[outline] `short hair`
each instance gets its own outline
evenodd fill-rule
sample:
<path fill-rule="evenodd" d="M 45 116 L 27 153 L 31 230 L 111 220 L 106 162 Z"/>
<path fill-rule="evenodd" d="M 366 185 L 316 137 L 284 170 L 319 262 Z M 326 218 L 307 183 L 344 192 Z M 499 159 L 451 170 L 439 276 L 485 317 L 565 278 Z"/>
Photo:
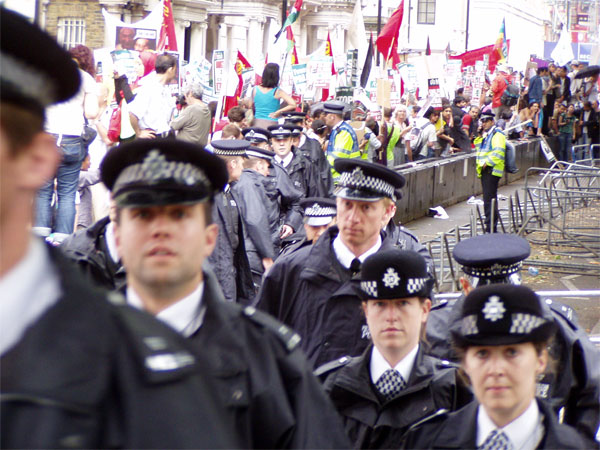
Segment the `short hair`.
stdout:
<path fill-rule="evenodd" d="M 454 99 L 453 103 L 456 105 L 461 102 L 462 102 L 467 100 L 461 95 L 457 95 Z"/>
<path fill-rule="evenodd" d="M 266 162 L 264 159 L 256 157 L 250 157 L 244 159 L 243 167 L 246 169 L 255 169 L 258 164 L 263 161 Z"/>
<path fill-rule="evenodd" d="M 95 66 L 93 53 L 90 48 L 84 45 L 78 45 L 69 50 L 69 53 L 73 59 L 75 59 L 80 69 L 88 73 L 93 77 L 97 76 L 96 75 Z"/>
<path fill-rule="evenodd" d="M 155 69 L 157 74 L 161 74 L 165 73 L 169 69 L 176 66 L 177 62 L 177 58 L 173 55 L 165 53 L 164 54 L 158 55 L 155 62 Z"/>
<path fill-rule="evenodd" d="M 365 125 L 365 126 L 371 130 L 374 134 L 379 135 L 379 125 L 376 120 L 372 117 L 370 117 L 366 120 Z"/>
<path fill-rule="evenodd" d="M 320 119 L 316 119 L 312 122 L 311 127 L 312 129 L 315 133 L 316 134 L 320 136 L 326 133 L 327 129 L 325 122 Z"/>
<path fill-rule="evenodd" d="M 0 106 L 0 126 L 8 141 L 9 146 L 8 153 L 12 156 L 16 156 L 20 150 L 30 144 L 36 135 L 44 130 L 44 115 L 11 103 L 2 102 Z"/>
<path fill-rule="evenodd" d="M 191 96 L 197 99 L 202 100 L 204 90 L 203 89 L 202 85 L 199 83 L 194 83 L 190 85 L 189 85 L 186 90 Z"/>
<path fill-rule="evenodd" d="M 414 113 L 418 113 L 421 109 L 421 107 L 417 105 L 415 105 L 414 107 L 413 105 L 412 112 Z"/>
<path fill-rule="evenodd" d="M 324 112 L 322 108 L 318 108 L 313 111 L 312 116 L 313 119 L 319 119 L 322 113 Z"/>
<path fill-rule="evenodd" d="M 392 108 L 390 107 L 384 107 L 383 112 L 383 117 L 390 118 L 391 118 L 392 114 Z"/>
<path fill-rule="evenodd" d="M 241 137 L 241 132 L 239 128 L 234 124 L 227 124 L 222 130 L 222 135 L 221 135 L 223 139 L 227 139 L 232 137 L 236 139 L 240 139 Z"/>
<path fill-rule="evenodd" d="M 245 110 L 243 107 L 239 106 L 235 106 L 228 110 L 227 116 L 230 122 L 241 122 L 245 117 Z"/>
<path fill-rule="evenodd" d="M 275 63 L 268 63 L 265 67 L 262 75 L 261 86 L 268 88 L 272 88 L 278 86 L 279 82 L 279 65 Z"/>
<path fill-rule="evenodd" d="M 538 75 L 541 75 L 542 72 L 547 71 L 548 71 L 548 67 L 541 67 L 537 68 L 537 71 L 536 71 Z"/>

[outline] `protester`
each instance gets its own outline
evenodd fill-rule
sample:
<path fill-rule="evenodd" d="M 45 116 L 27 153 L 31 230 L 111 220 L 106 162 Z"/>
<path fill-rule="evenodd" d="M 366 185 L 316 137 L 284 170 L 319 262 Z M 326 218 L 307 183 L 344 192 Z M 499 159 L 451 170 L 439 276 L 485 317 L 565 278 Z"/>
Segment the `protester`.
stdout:
<path fill-rule="evenodd" d="M 525 125 L 528 132 L 528 136 L 539 136 L 542 134 L 543 116 L 543 110 L 540 109 L 540 104 L 536 102 L 533 102 L 528 105 L 530 106 L 521 110 L 520 114 L 520 118 L 521 122 L 531 121 Z"/>
<path fill-rule="evenodd" d="M 169 124 L 171 120 L 175 106 L 175 100 L 168 85 L 177 75 L 177 58 L 171 54 L 164 53 L 158 56 L 155 63 L 155 74 L 147 75 L 145 83 L 139 87 L 133 100 L 128 105 L 130 122 L 137 138 L 145 138 L 166 137 L 170 129 Z"/>
<path fill-rule="evenodd" d="M 573 60 L 570 65 L 572 70 L 567 75 L 570 81 L 570 87 L 571 99 L 570 103 L 573 103 L 578 110 L 582 106 L 583 80 L 579 78 L 575 78 L 577 74 L 582 67 L 578 60 Z"/>
<path fill-rule="evenodd" d="M 450 105 L 448 105 L 443 108 L 441 117 L 437 122 L 441 125 L 437 131 L 438 140 L 437 145 L 439 149 L 439 156 L 445 157 L 452 154 L 452 149 L 455 143 L 454 139 L 451 136 L 451 130 L 454 125 L 453 120 L 452 109 Z"/>
<path fill-rule="evenodd" d="M 212 198 L 221 191 L 231 174 L 219 158 L 190 143 L 167 140 L 139 141 L 116 148 L 107 155 L 102 167 L 103 180 L 111 190 L 117 206 L 115 233 L 118 249 L 127 272 L 127 303 L 136 308 L 146 310 L 187 338 L 187 348 L 208 357 L 202 369 L 215 376 L 214 393 L 227 408 L 226 420 L 236 431 L 239 441 L 234 448 L 345 448 L 347 444 L 340 422 L 299 349 L 297 335 L 273 319 L 253 309 L 225 302 L 213 274 L 203 268 L 203 262 L 216 246 L 219 225 L 211 221 Z M 227 151 L 231 156 L 242 146 L 226 143 L 213 142 L 216 151 Z M 174 426 L 173 433 L 206 426 L 202 421 L 195 425 L 185 422 Z"/>
<path fill-rule="evenodd" d="M 376 162 L 385 166 L 393 167 L 394 163 L 394 150 L 401 137 L 401 131 L 399 126 L 392 121 L 392 109 L 386 106 L 383 110 L 382 118 L 383 119 L 379 127 L 379 131 L 380 135 L 378 137 L 382 144 L 378 151 L 376 153 Z"/>
<path fill-rule="evenodd" d="M 464 115 L 462 119 L 461 124 L 462 129 L 468 137 L 471 143 L 475 138 L 477 133 L 478 127 L 478 122 L 480 111 L 479 107 L 475 106 L 470 106 L 469 113 Z"/>
<path fill-rule="evenodd" d="M 536 74 L 529 80 L 528 95 L 530 105 L 535 102 L 540 106 L 542 102 L 543 90 L 543 78 L 548 76 L 548 67 L 539 67 L 536 72 Z"/>
<path fill-rule="evenodd" d="M 0 110 L 0 288 L 3 294 L 0 322 L 0 371 L 2 429 L 0 443 L 3 448 L 221 448 L 242 446 L 238 431 L 227 419 L 225 403 L 216 394 L 216 379 L 205 369 L 206 358 L 200 351 L 195 355 L 174 331 L 146 314 L 127 307 L 119 294 L 102 291 L 88 283 L 61 253 L 30 234 L 28 228 L 33 218 L 32 204 L 37 191 L 60 165 L 54 137 L 43 132 L 44 108 L 80 95 L 81 74 L 71 57 L 53 39 L 23 17 L 2 7 L 0 11 L 0 42 L 3 58 L 10 58 L 21 72 L 1 70 Z M 26 46 L 14 36 L 27 36 Z"/>
<path fill-rule="evenodd" d="M 544 109 L 544 123 L 542 129 L 542 135 L 550 135 L 551 131 L 556 131 L 552 126 L 552 120 L 556 112 L 555 103 L 560 95 L 559 91 L 560 83 L 556 74 L 556 65 L 551 62 L 548 66 L 548 75 L 544 81 L 543 101 Z"/>
<path fill-rule="evenodd" d="M 481 135 L 475 139 L 474 143 L 476 148 L 476 163 L 477 175 L 481 179 L 483 195 L 484 209 L 484 227 L 486 233 L 492 233 L 496 232 L 498 217 L 497 191 L 499 180 L 503 175 L 504 171 L 506 144 L 506 139 L 502 131 L 495 126 L 494 115 L 490 113 L 484 113 L 481 120 L 482 122 Z M 492 212 L 492 202 L 494 207 Z"/>
<path fill-rule="evenodd" d="M 540 298 L 527 287 L 495 284 L 475 289 L 466 298 L 460 313 L 461 327 L 452 330 L 452 341 L 460 355 L 461 365 L 472 386 L 476 401 L 453 413 L 446 413 L 414 432 L 408 439 L 407 448 L 485 448 L 562 448 L 583 449 L 589 447 L 573 428 L 559 422 L 550 406 L 536 396 L 536 378 L 553 369 L 547 346 L 557 327 L 545 312 Z"/>
<path fill-rule="evenodd" d="M 371 342 L 362 355 L 354 358 L 346 356 L 324 365 L 316 371 L 317 375 L 325 378 L 324 387 L 344 420 L 346 432 L 355 448 L 400 448 L 405 434 L 412 425 L 437 415 L 440 410 L 453 411 L 465 405 L 472 397 L 469 390 L 461 381 L 456 369 L 444 361 L 424 354 L 423 330 L 431 307 L 431 292 L 433 281 L 423 258 L 413 252 L 395 249 L 378 252 L 368 257 L 364 262 L 358 282 L 362 308 L 370 331 Z"/>
<path fill-rule="evenodd" d="M 597 158 L 600 153 L 600 129 L 600 114 L 592 108 L 591 102 L 587 101 L 583 103 L 583 108 L 579 120 L 581 124 L 581 135 L 579 143 L 582 145 L 596 146 L 592 148 L 592 153 L 589 157 Z"/>
<path fill-rule="evenodd" d="M 513 81 L 511 75 L 510 77 L 508 67 L 504 64 L 498 64 L 496 67 L 496 76 L 492 82 L 491 86 L 491 90 L 493 94 L 492 107 L 492 111 L 497 121 L 500 117 L 502 112 L 507 109 L 507 106 L 502 104 L 501 98 L 509 85 Z"/>
<path fill-rule="evenodd" d="M 301 346 L 314 368 L 343 355 L 359 356 L 368 344 L 367 326 L 359 308 L 360 301 L 352 288 L 351 277 L 360 271 L 360 264 L 370 255 L 394 244 L 383 240 L 382 228 L 392 216 L 396 190 L 404 185 L 404 178 L 399 174 L 383 166 L 358 159 L 337 159 L 334 169 L 341 174 L 335 193 L 337 197 L 337 225 L 328 228 L 315 244 L 279 258 L 266 276 L 258 296 L 258 307 L 282 321 L 298 332 L 302 338 Z"/>
<path fill-rule="evenodd" d="M 398 141 L 394 150 L 394 166 L 404 164 L 406 160 L 406 150 L 405 139 L 406 135 L 410 132 L 412 128 L 409 124 L 407 107 L 400 105 L 396 109 L 394 120 L 395 124 L 399 127 L 400 133 L 400 137 Z"/>
<path fill-rule="evenodd" d="M 276 124 L 278 119 L 283 113 L 296 110 L 297 105 L 296 101 L 279 87 L 279 81 L 280 77 L 279 70 L 279 65 L 274 63 L 268 63 L 264 68 L 260 85 L 255 87 L 252 92 L 252 100 L 254 107 L 254 121 L 252 125 L 266 129 L 268 127 Z"/>
<path fill-rule="evenodd" d="M 599 75 L 595 74 L 584 81 L 582 85 L 582 102 L 588 101 L 591 102 L 598 101 L 598 79 Z"/>
<path fill-rule="evenodd" d="M 78 193 L 79 200 L 77 209 L 76 230 L 86 229 L 94 223 L 93 216 L 92 193 L 90 187 L 100 182 L 100 178 L 99 169 L 90 169 L 90 155 L 87 154 L 81 164 L 81 169 L 79 174 Z"/>
<path fill-rule="evenodd" d="M 572 146 L 574 139 L 575 131 L 576 133 L 575 127 L 578 121 L 577 117 L 575 115 L 575 110 L 573 105 L 567 105 L 566 102 L 561 104 L 560 113 L 558 117 L 559 143 L 559 161 L 569 162 L 569 154 L 571 154 L 573 163 L 576 161 L 576 155 L 572 150 Z"/>
<path fill-rule="evenodd" d="M 75 203 L 81 165 L 87 151 L 83 143 L 82 136 L 86 119 L 95 119 L 98 113 L 98 106 L 97 89 L 93 76 L 95 72 L 93 54 L 88 47 L 81 45 L 75 47 L 69 52 L 71 57 L 75 60 L 78 66 L 79 75 L 82 80 L 78 93 L 67 101 L 50 106 L 46 113 L 46 131 L 54 137 L 56 145 L 61 150 L 62 160 L 55 174 L 50 175 L 44 185 L 38 190 L 36 201 L 36 211 L 33 230 L 41 236 L 46 237 L 57 246 L 74 230 L 76 210 Z M 54 216 L 52 204 L 55 191 L 57 200 L 56 214 Z"/>
<path fill-rule="evenodd" d="M 571 92 L 570 85 L 571 81 L 569 77 L 567 77 L 567 72 L 568 70 L 566 66 L 561 66 L 556 69 L 558 80 L 560 84 L 559 89 L 559 94 L 557 100 L 561 103 L 565 102 L 569 105 L 571 97 Z"/>
<path fill-rule="evenodd" d="M 185 98 L 187 105 L 178 116 L 171 121 L 170 125 L 171 129 L 177 132 L 176 137 L 185 141 L 194 143 L 203 147 L 207 145 L 211 122 L 210 111 L 207 105 L 202 101 L 203 87 L 198 83 L 186 87 Z"/>
<path fill-rule="evenodd" d="M 378 138 L 379 134 L 379 125 L 375 119 L 370 116 L 365 122 L 365 131 L 363 140 L 360 144 L 360 148 L 362 153 L 362 159 L 371 162 L 376 162 L 377 156 L 377 152 L 381 147 L 382 144 L 380 139 Z"/>
<path fill-rule="evenodd" d="M 431 158 L 435 156 L 434 146 L 437 142 L 437 135 L 435 126 L 441 114 L 432 107 L 430 107 L 421 118 L 416 119 L 412 130 L 409 134 L 409 139 L 406 140 L 407 157 L 409 161 L 417 161 L 427 158 Z"/>

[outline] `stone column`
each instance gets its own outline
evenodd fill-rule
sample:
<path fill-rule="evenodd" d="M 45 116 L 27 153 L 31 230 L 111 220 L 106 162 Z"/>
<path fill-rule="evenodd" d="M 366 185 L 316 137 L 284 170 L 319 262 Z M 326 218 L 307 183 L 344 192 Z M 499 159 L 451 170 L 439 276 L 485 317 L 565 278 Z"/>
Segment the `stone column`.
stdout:
<path fill-rule="evenodd" d="M 263 34 L 261 30 L 261 25 L 257 17 L 250 17 L 247 35 L 246 45 L 246 49 L 245 54 L 249 61 L 254 65 L 260 57 L 262 50 L 262 44 Z M 240 51 L 244 53 L 244 49 Z"/>
<path fill-rule="evenodd" d="M 205 57 L 206 51 L 206 46 L 207 22 L 201 22 L 199 23 L 193 23 L 191 31 L 190 54 L 190 60 L 200 60 Z"/>
<path fill-rule="evenodd" d="M 218 35 L 217 46 L 217 50 L 227 50 L 228 25 L 225 23 L 220 23 L 219 26 Z"/>
<path fill-rule="evenodd" d="M 175 32 L 177 44 L 178 52 L 183 57 L 185 41 L 185 29 L 191 26 L 190 21 L 176 19 L 174 22 L 175 28 Z"/>

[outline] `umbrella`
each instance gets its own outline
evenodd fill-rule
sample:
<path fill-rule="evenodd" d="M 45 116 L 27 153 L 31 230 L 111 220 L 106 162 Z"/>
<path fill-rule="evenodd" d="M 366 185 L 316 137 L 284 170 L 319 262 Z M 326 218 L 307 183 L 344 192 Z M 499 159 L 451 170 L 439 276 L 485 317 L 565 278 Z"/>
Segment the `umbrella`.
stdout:
<path fill-rule="evenodd" d="M 589 77 L 600 74 L 600 66 L 596 65 L 592 65 L 580 70 L 575 76 L 576 79 L 580 79 Z"/>

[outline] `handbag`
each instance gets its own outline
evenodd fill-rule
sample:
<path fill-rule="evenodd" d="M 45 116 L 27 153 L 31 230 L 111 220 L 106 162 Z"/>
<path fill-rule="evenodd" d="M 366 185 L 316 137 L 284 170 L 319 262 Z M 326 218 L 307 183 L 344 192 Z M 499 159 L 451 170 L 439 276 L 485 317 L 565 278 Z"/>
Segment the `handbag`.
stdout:
<path fill-rule="evenodd" d="M 85 118 L 85 122 L 81 136 L 82 141 L 83 145 L 87 147 L 88 146 L 93 142 L 97 135 L 97 133 L 96 129 L 90 126 L 89 126 L 87 118 Z"/>
<path fill-rule="evenodd" d="M 119 142 L 119 139 L 121 131 L 121 106 L 124 99 L 122 99 L 120 104 L 114 109 L 111 115 L 109 125 L 107 132 L 107 136 L 110 141 L 114 143 Z"/>

